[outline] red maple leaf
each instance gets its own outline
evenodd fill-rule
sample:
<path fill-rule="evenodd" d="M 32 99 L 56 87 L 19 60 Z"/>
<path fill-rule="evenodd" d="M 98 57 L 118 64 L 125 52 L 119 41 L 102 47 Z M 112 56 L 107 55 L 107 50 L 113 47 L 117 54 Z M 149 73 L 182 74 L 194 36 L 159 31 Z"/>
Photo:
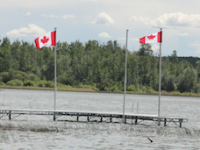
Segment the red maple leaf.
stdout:
<path fill-rule="evenodd" d="M 155 38 L 156 36 L 151 35 L 146 37 L 149 38 L 147 39 L 151 40 Z"/>
<path fill-rule="evenodd" d="M 41 41 L 43 44 L 48 42 L 49 41 L 49 37 L 48 39 L 45 35 L 42 40 L 41 38 Z"/>

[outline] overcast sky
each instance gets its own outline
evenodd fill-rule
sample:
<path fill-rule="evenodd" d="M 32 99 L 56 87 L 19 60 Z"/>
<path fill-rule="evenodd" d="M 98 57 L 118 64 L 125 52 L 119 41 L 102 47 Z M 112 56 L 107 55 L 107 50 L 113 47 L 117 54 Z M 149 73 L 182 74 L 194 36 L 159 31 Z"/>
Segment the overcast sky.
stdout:
<path fill-rule="evenodd" d="M 1 38 L 6 36 L 10 38 L 11 42 L 17 39 L 27 41 L 33 43 L 34 39 L 46 33 L 54 30 L 54 27 L 57 27 L 57 41 L 72 43 L 77 40 L 84 43 L 90 40 L 96 40 L 103 44 L 110 40 L 117 40 L 121 46 L 125 46 L 126 29 L 129 29 L 128 36 L 129 39 L 128 44 L 128 49 L 131 51 L 136 51 L 140 48 L 139 38 L 154 33 L 159 32 L 161 27 L 163 30 L 162 56 L 170 56 L 173 50 L 177 51 L 178 56 L 191 56 L 200 57 L 200 0 L 0 0 L 0 32 Z M 156 55 L 158 54 L 159 44 L 151 44 Z"/>

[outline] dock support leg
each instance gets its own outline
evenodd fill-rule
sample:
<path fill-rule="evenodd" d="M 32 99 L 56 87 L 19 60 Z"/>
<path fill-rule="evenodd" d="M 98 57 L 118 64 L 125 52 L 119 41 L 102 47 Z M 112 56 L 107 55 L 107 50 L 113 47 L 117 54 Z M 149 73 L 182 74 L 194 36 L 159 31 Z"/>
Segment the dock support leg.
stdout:
<path fill-rule="evenodd" d="M 88 123 L 90 121 L 89 116 L 88 114 L 87 119 Z"/>
<path fill-rule="evenodd" d="M 53 117 L 53 121 L 56 121 L 56 115 L 54 111 Z"/>
<path fill-rule="evenodd" d="M 103 122 L 103 117 L 101 115 L 100 122 Z"/>
<path fill-rule="evenodd" d="M 180 129 L 182 126 L 182 122 L 178 122 L 180 123 Z"/>
<path fill-rule="evenodd" d="M 133 115 L 131 118 L 131 124 L 133 124 Z"/>
<path fill-rule="evenodd" d="M 112 115 L 110 115 L 110 122 L 112 122 Z"/>
<path fill-rule="evenodd" d="M 9 120 L 11 120 L 11 111 L 9 111 Z"/>
<path fill-rule="evenodd" d="M 79 115 L 77 115 L 77 123 L 79 120 Z"/>
<path fill-rule="evenodd" d="M 135 119 L 135 124 L 137 124 L 137 116 Z"/>
<path fill-rule="evenodd" d="M 126 123 L 126 116 L 124 116 L 124 123 Z"/>
<path fill-rule="evenodd" d="M 164 126 L 166 126 L 166 117 L 164 120 Z"/>

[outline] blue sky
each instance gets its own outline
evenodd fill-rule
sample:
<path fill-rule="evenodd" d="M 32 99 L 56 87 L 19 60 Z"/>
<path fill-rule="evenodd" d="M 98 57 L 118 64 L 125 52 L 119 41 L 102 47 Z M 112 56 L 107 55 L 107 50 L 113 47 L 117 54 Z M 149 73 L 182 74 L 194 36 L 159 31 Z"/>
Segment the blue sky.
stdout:
<path fill-rule="evenodd" d="M 17 39 L 26 41 L 33 43 L 35 38 L 39 37 L 47 32 L 52 31 L 57 27 L 57 41 L 72 43 L 77 40 L 84 43 L 90 40 L 96 40 L 103 44 L 110 40 L 117 40 L 121 46 L 125 46 L 126 29 L 129 29 L 129 33 L 128 49 L 131 51 L 136 51 L 140 48 L 139 38 L 157 32 L 163 27 L 162 57 L 171 55 L 173 50 L 177 51 L 178 56 L 189 56 L 200 57 L 200 8 L 199 10 L 200 0 L 56 0 L 0 0 L 0 32 L 1 38 L 6 36 L 10 38 L 11 42 Z M 155 54 L 158 54 L 159 44 L 151 44 Z"/>

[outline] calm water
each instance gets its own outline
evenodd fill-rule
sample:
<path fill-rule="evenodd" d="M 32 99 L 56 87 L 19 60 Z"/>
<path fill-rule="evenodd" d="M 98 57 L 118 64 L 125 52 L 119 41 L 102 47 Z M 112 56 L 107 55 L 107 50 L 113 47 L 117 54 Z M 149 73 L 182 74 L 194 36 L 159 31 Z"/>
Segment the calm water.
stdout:
<path fill-rule="evenodd" d="M 189 123 L 183 123 L 183 128 L 181 129 L 171 123 L 169 127 L 159 127 L 153 122 L 144 122 L 139 125 L 124 124 L 116 123 L 102 123 L 92 122 L 88 123 L 84 122 L 68 122 L 63 120 L 76 120 L 76 118 L 70 117 L 59 117 L 57 122 L 52 121 L 52 116 L 12 116 L 12 120 L 8 121 L 7 115 L 0 120 L 0 149 L 7 150 L 12 150 L 17 149 L 24 150 L 31 149 L 44 150 L 48 149 L 53 150 L 57 149 L 66 150 L 95 149 L 100 150 L 111 149 L 115 150 L 120 149 L 124 150 L 133 149 L 181 149 L 200 149 L 200 115 L 199 110 L 200 102 L 200 98 L 165 96 L 161 96 L 161 115 L 168 116 L 174 116 L 186 117 L 189 119 Z M 122 112 L 123 104 L 123 94 L 92 93 L 76 92 L 63 92 L 57 91 L 57 109 L 66 110 L 114 112 Z M 0 89 L 0 109 L 25 109 L 52 110 L 54 107 L 54 91 L 23 90 L 16 90 Z M 158 96 L 136 95 L 126 94 L 126 112 L 137 112 L 137 103 L 139 103 L 139 113 L 150 114 L 157 114 L 158 110 Z M 12 130 L 6 130 L 3 128 L 11 126 Z M 44 132 L 45 129 L 54 130 L 51 132 Z M 80 121 L 86 121 L 86 117 L 82 117 Z M 153 143 L 148 140 L 148 137 L 152 139 Z M 134 103 L 133 111 L 132 108 L 132 104 Z"/>

